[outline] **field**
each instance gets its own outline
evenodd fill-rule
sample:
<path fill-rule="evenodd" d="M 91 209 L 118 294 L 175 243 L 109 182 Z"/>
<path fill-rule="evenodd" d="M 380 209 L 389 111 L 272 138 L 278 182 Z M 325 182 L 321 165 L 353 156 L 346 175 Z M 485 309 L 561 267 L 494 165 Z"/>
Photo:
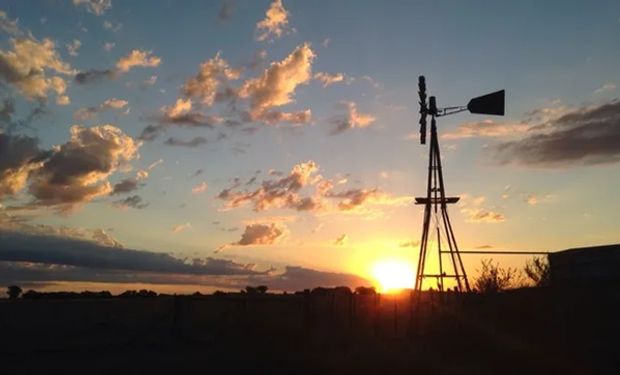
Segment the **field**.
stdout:
<path fill-rule="evenodd" d="M 530 288 L 494 295 L 468 295 L 429 293 L 413 298 L 407 293 L 396 295 L 359 295 L 329 291 L 319 294 L 231 294 L 204 296 L 165 296 L 140 298 L 0 300 L 0 360 L 9 373 L 149 373 L 281 372 L 296 373 L 475 373 L 479 374 L 516 373 L 608 373 L 619 368 L 615 355 L 619 330 L 615 310 L 620 298 L 616 290 L 551 290 Z"/>

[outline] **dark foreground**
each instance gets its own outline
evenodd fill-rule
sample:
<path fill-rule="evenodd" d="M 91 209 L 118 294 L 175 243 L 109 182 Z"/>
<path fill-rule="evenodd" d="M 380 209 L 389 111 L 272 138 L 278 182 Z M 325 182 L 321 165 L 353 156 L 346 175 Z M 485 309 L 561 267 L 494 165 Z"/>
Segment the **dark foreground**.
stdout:
<path fill-rule="evenodd" d="M 160 373 L 327 373 L 508 374 L 539 373 L 568 374 L 613 373 L 620 371 L 618 310 L 620 295 L 613 287 L 602 290 L 563 290 L 525 289 L 497 295 L 437 295 L 422 295 L 417 314 L 408 294 L 396 296 L 350 295 L 343 293 L 316 295 L 230 295 L 195 297 L 175 297 L 0 301 L 0 374 L 94 373 L 137 374 Z"/>

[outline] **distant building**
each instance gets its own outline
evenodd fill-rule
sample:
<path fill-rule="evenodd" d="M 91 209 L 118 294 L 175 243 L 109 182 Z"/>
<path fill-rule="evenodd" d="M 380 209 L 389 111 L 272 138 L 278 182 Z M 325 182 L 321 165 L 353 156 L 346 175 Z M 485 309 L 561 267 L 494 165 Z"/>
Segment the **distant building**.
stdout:
<path fill-rule="evenodd" d="M 620 285 L 620 244 L 609 245 L 589 247 L 570 249 L 549 254 L 550 276 L 550 284 L 553 286 L 586 286 L 607 285 L 611 284 L 616 285 Z"/>

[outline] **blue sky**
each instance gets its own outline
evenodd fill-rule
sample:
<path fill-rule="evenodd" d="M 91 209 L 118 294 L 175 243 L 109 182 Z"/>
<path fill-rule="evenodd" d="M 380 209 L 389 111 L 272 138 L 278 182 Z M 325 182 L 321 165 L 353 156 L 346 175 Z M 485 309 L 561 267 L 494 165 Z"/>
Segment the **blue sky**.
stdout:
<path fill-rule="evenodd" d="M 1 123 L 6 164 L 0 175 L 3 232 L 25 236 L 61 236 L 108 246 L 170 254 L 179 259 L 220 259 L 261 272 L 273 268 L 268 275 L 286 275 L 287 266 L 371 278 L 374 264 L 392 258 L 415 267 L 422 212 L 410 199 L 425 192 L 426 149 L 417 142 L 417 79 L 422 73 L 440 106 L 463 105 L 472 97 L 500 89 L 507 89 L 505 118 L 461 114 L 439 120 L 448 194 L 462 196 L 461 203 L 450 211 L 461 248 L 491 247 L 497 250 L 557 250 L 570 247 L 617 242 L 620 135 L 619 75 L 620 5 L 617 1 L 553 1 L 541 2 L 445 1 L 337 1 L 333 2 L 201 1 L 122 2 L 118 1 L 44 1 L 6 1 L 0 8 L 0 86 L 6 114 L 8 99 L 16 108 Z M 14 77 L 10 66 L 25 66 L 36 58 L 34 53 L 10 57 L 20 43 L 42 44 L 50 40 L 46 48 L 66 71 L 54 70 L 52 57 L 44 61 L 34 76 L 62 78 L 66 89 L 48 88 L 43 95 L 34 95 L 23 85 L 32 83 L 28 75 Z M 81 160 L 95 149 L 84 140 L 89 136 L 114 137 L 126 155 L 118 156 L 108 143 L 98 144 L 110 157 L 81 170 Z M 18 158 L 18 136 L 37 141 L 30 159 Z M 203 65 L 211 63 L 215 88 L 204 80 L 189 88 Z M 192 286 L 222 286 L 215 271 L 203 280 L 191 280 Z M 72 188 L 93 189 L 97 194 L 66 197 L 62 192 Z M 503 265 L 521 266 L 523 257 L 499 258 Z M 98 71 L 98 79 L 80 83 L 79 75 Z M 474 274 L 480 259 L 469 257 L 465 265 Z M 77 124 L 83 129 L 71 144 L 71 128 Z M 46 256 L 21 259 L 49 265 Z M 115 194 L 116 185 L 124 180 L 130 188 Z M 153 140 L 144 131 L 149 125 L 158 129 Z M 80 169 L 74 180 L 61 182 L 76 168 Z M 287 178 L 301 178 L 301 186 L 289 185 Z M 34 108 L 45 108 L 43 114 L 28 118 Z M 202 116 L 198 122 L 187 121 L 189 115 Z M 270 202 L 268 194 L 285 195 Z M 142 275 L 140 281 L 161 283 Z M 94 282 L 86 277 L 77 277 L 81 283 Z"/>

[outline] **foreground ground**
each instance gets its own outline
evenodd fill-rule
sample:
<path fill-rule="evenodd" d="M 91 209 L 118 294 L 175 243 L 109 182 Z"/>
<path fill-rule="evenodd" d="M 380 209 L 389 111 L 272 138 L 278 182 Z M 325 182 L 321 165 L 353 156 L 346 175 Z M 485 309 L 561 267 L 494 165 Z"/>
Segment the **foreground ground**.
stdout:
<path fill-rule="evenodd" d="M 224 371 L 231 373 L 405 373 L 486 374 L 509 373 L 617 373 L 620 363 L 616 357 L 617 338 L 620 331 L 616 315 L 620 294 L 613 288 L 567 290 L 526 289 L 497 295 L 424 294 L 419 300 L 405 294 L 394 296 L 352 295 L 341 293 L 317 295 L 230 295 L 195 297 L 116 298 L 97 299 L 0 301 L 0 362 L 4 373 L 218 373 Z"/>

